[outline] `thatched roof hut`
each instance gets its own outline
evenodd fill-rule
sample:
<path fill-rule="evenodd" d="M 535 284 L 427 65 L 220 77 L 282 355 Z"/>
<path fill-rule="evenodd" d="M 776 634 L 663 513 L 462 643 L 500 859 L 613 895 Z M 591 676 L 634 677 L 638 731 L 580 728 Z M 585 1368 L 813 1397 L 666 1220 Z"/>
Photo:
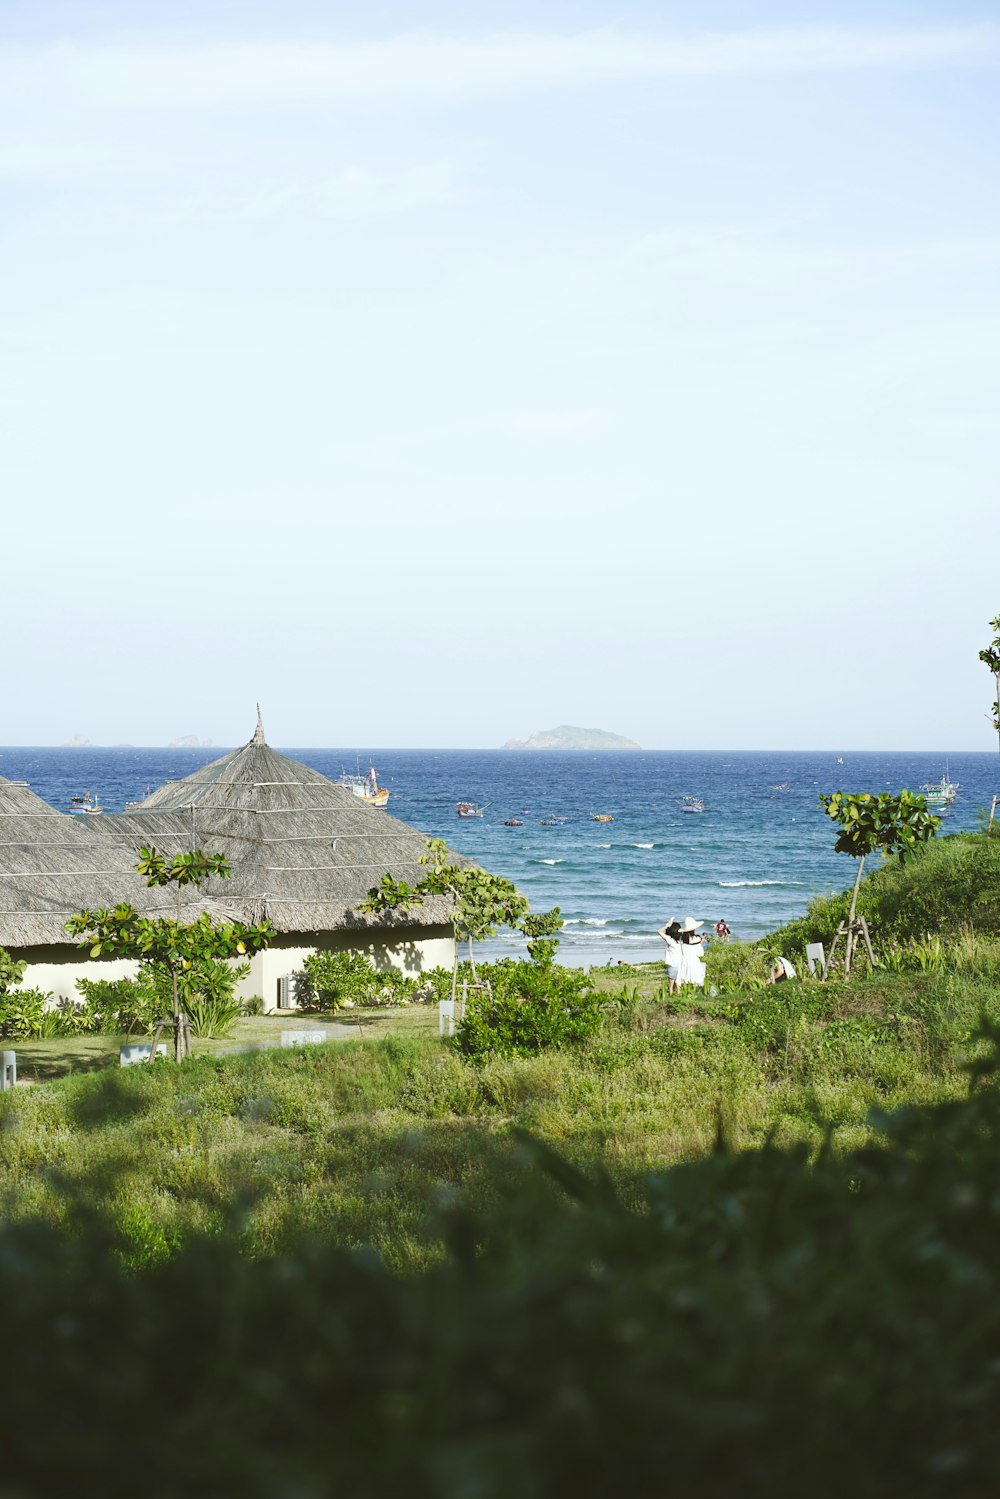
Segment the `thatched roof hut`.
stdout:
<path fill-rule="evenodd" d="M 79 910 L 109 908 L 126 901 L 148 916 L 175 914 L 176 889 L 149 889 L 135 870 L 139 848 L 152 845 L 168 856 L 195 848 L 226 855 L 233 877 L 181 892 L 181 917 L 188 921 L 204 910 L 220 920 L 270 921 L 276 933 L 269 949 L 255 956 L 241 992 L 262 995 L 266 1008 L 286 1002 L 287 983 L 308 951 L 318 947 L 346 947 L 366 952 L 377 965 L 417 972 L 439 963 L 450 967 L 454 950 L 450 900 L 438 897 L 411 911 L 363 915 L 356 907 L 385 872 L 413 884 L 426 872 L 418 860 L 426 848 L 426 835 L 360 801 L 350 789 L 268 747 L 260 720 L 249 744 L 181 780 L 170 782 L 120 815 L 74 816 L 54 810 L 22 783 L 0 779 L 0 945 L 28 961 L 27 983 L 74 998 L 76 978 L 110 976 L 135 968 L 124 961 L 94 961 L 66 934 L 65 921 Z"/>
<path fill-rule="evenodd" d="M 168 853 L 194 848 L 223 853 L 231 865 L 232 879 L 206 884 L 205 893 L 237 909 L 245 920 L 269 919 L 279 934 L 356 931 L 449 923 L 450 902 L 437 898 L 411 913 L 364 916 L 355 908 L 386 871 L 413 884 L 426 872 L 418 860 L 426 850 L 426 835 L 360 801 L 347 787 L 268 747 L 260 720 L 248 744 L 180 780 L 167 783 L 122 814 L 103 818 L 104 827 L 135 847 L 149 843 Z"/>
<path fill-rule="evenodd" d="M 30 790 L 26 783 L 0 778 L 0 945 L 13 951 L 71 944 L 64 925 L 69 917 L 84 908 L 110 907 L 127 900 L 151 915 L 174 911 L 174 895 L 149 889 L 135 871 L 136 850 L 111 829 L 101 826 L 105 819 L 59 813 Z M 192 889 L 183 895 L 182 910 L 188 919 L 202 909 L 222 909 Z"/>

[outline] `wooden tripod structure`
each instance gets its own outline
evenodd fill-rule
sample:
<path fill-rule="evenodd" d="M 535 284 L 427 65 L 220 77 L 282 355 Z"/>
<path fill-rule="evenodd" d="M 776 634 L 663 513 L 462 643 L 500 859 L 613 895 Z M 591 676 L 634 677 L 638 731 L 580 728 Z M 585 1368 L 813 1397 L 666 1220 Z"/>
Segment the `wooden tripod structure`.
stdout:
<path fill-rule="evenodd" d="M 823 978 L 827 977 L 833 964 L 839 945 L 843 939 L 845 946 L 844 969 L 845 978 L 850 974 L 852 959 L 864 943 L 872 967 L 877 966 L 866 919 L 863 915 L 839 924 L 824 965 Z"/>
<path fill-rule="evenodd" d="M 858 894 L 865 860 L 863 855 L 859 861 L 848 916 L 839 924 L 824 965 L 823 976 L 825 981 L 832 967 L 838 947 L 843 939 L 845 945 L 844 976 L 849 977 L 853 958 L 863 943 L 872 967 L 877 965 L 866 919 L 863 915 L 858 916 L 856 911 Z"/>
<path fill-rule="evenodd" d="M 149 1058 L 150 1063 L 156 1059 L 158 1045 L 165 1034 L 172 1035 L 173 1039 L 174 1061 L 178 1063 L 185 1058 L 191 1056 L 190 1024 L 187 1016 L 181 1012 L 171 1016 L 163 1017 L 156 1021 Z"/>

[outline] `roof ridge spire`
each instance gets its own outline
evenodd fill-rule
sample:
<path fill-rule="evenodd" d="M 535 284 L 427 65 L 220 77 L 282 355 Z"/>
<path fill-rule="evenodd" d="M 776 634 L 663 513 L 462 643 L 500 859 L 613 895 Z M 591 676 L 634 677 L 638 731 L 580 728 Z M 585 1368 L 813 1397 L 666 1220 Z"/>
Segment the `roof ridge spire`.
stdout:
<path fill-rule="evenodd" d="M 257 707 L 257 725 L 251 743 L 264 745 L 266 743 L 264 730 L 261 713 L 260 705 L 258 702 Z"/>

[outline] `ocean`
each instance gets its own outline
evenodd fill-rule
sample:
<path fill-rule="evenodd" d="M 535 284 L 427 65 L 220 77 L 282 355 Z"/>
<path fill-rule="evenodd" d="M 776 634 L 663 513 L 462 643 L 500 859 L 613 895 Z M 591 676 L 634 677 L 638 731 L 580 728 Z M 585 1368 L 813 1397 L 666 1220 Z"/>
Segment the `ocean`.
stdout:
<path fill-rule="evenodd" d="M 538 911 L 559 904 L 565 919 L 560 960 L 582 966 L 659 958 L 663 951 L 655 930 L 671 917 L 692 916 L 711 925 L 724 917 L 736 937 L 753 938 L 801 914 L 814 896 L 844 888 L 854 877 L 854 862 L 832 850 L 837 831 L 817 804 L 820 791 L 893 791 L 939 780 L 945 770 L 960 787 L 955 804 L 945 812 L 942 832 L 976 828 L 1000 789 L 1000 757 L 995 753 L 841 753 L 830 753 L 465 751 L 380 749 L 370 752 L 381 782 L 391 789 L 389 812 L 516 883 Z M 225 753 L 223 749 L 0 748 L 0 775 L 26 780 L 37 795 L 64 811 L 71 796 L 87 792 L 112 812 L 169 779 L 179 778 Z M 282 751 L 335 779 L 359 766 L 355 750 L 290 748 Z M 493 956 L 524 951 L 520 939 L 499 938 L 485 948 Z M 464 799 L 484 806 L 483 818 L 458 819 L 455 804 Z M 678 804 L 685 795 L 702 799 L 704 812 L 686 815 Z M 543 827 L 540 817 L 565 816 L 567 822 Z M 590 814 L 611 814 L 613 823 L 594 823 Z M 510 816 L 522 817 L 523 827 L 504 827 Z"/>

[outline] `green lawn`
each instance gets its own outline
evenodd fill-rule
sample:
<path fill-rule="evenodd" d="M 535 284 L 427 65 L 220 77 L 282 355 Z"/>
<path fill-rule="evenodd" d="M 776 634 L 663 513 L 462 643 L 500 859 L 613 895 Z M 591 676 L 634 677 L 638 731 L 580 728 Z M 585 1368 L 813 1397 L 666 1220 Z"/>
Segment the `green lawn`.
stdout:
<path fill-rule="evenodd" d="M 282 1030 L 309 1029 L 332 1022 L 349 1028 L 360 1038 L 368 1039 L 389 1034 L 437 1035 L 437 1008 L 421 1006 L 401 1009 L 330 1012 L 245 1017 L 236 1021 L 227 1037 L 209 1040 L 193 1038 L 192 1047 L 195 1057 L 229 1053 L 240 1047 L 261 1047 L 277 1041 Z M 95 1072 L 118 1064 L 119 1048 L 125 1041 L 137 1043 L 149 1040 L 146 1036 L 88 1036 L 27 1041 L 3 1042 L 5 1048 L 16 1050 L 19 1081 L 30 1083 L 47 1082 L 70 1074 Z"/>

